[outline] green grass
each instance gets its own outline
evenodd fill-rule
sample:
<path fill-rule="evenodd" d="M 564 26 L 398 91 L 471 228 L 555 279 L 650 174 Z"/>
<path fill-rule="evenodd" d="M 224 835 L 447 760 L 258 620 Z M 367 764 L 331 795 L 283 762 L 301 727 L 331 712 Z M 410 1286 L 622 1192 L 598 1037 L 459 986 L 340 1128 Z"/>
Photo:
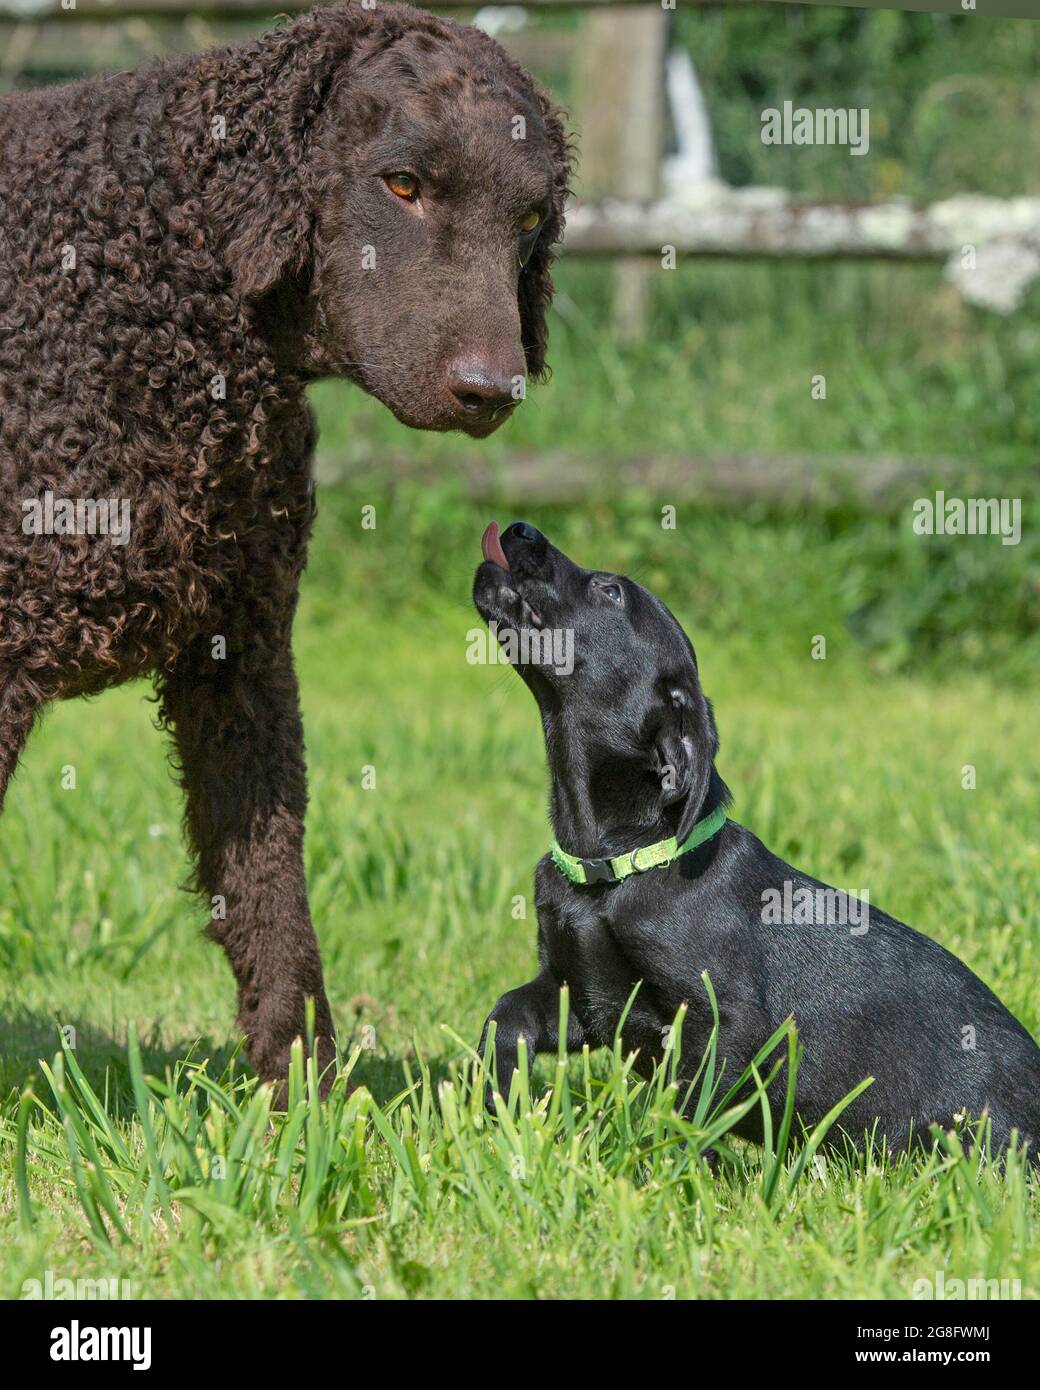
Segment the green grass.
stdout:
<path fill-rule="evenodd" d="M 926 1161 L 806 1161 L 805 1148 L 779 1156 L 737 1144 L 714 1177 L 699 1157 L 713 1124 L 676 1120 L 667 1072 L 643 1084 L 620 1053 L 574 1060 L 565 1077 L 542 1058 L 501 1124 L 484 1119 L 470 1053 L 486 1013 L 501 992 L 529 978 L 535 961 L 531 869 L 546 845 L 544 758 L 533 703 L 509 670 L 467 665 L 468 586 L 483 517 L 446 489 L 418 495 L 325 493 L 296 635 L 312 779 L 307 848 L 312 903 L 344 1055 L 357 1089 L 322 1108 L 307 1101 L 302 1069 L 288 1116 L 270 1121 L 267 1098 L 235 1056 L 232 979 L 219 951 L 201 941 L 199 909 L 176 885 L 186 876 L 177 796 L 142 686 L 54 709 L 33 739 L 6 809 L 0 846 L 0 1224 L 2 1295 L 19 1296 L 24 1279 L 127 1277 L 142 1296 L 908 1297 L 917 1278 L 1019 1278 L 1025 1297 L 1040 1293 L 1040 1198 L 1016 1167 L 1001 1178 L 950 1143 Z M 1007 677 L 1017 645 L 1008 615 L 991 612 L 989 637 L 1006 660 L 950 666 L 940 644 L 910 644 L 912 673 L 890 660 L 893 643 L 866 642 L 821 574 L 840 573 L 859 543 L 864 568 L 877 559 L 878 523 L 692 514 L 676 533 L 662 533 L 638 499 L 538 517 L 589 563 L 625 565 L 659 588 L 692 633 L 722 730 L 721 769 L 736 793 L 735 814 L 778 853 L 840 887 L 869 888 L 871 901 L 942 940 L 987 980 L 1034 1033 L 1040 1030 L 1035 694 Z M 377 501 L 378 530 L 360 530 L 361 501 Z M 828 634 L 828 660 L 810 660 L 809 639 Z M 908 571 L 896 545 L 889 580 L 897 590 Z M 976 767 L 977 790 L 961 790 L 963 765 Z M 955 570 L 972 549 L 947 541 Z M 376 789 L 361 789 L 363 766 L 376 767 Z M 77 788 L 62 789 L 62 769 L 72 765 Z"/>
<path fill-rule="evenodd" d="M 559 289 L 551 325 L 552 386 L 532 388 L 509 428 L 476 446 L 449 435 L 423 440 L 423 453 L 449 465 L 461 455 L 492 462 L 508 450 L 569 449 L 611 457 L 666 453 L 682 455 L 736 452 L 952 456 L 971 461 L 991 489 L 995 473 L 1034 478 L 1040 426 L 1033 404 L 1040 391 L 1040 284 L 1035 284 L 1023 309 L 1007 319 L 967 307 L 943 277 L 941 266 L 904 264 L 816 264 L 695 261 L 656 271 L 646 341 L 638 348 L 622 349 L 611 332 L 612 274 L 607 265 L 564 259 L 555 274 Z M 323 409 L 322 453 L 364 460 L 377 448 L 406 452 L 417 447 L 414 438 L 375 401 L 341 383 L 326 383 L 315 393 Z M 812 378 L 821 372 L 827 379 L 827 400 L 812 399 Z"/>
<path fill-rule="evenodd" d="M 532 867 L 548 841 L 543 751 L 532 702 L 510 672 L 465 664 L 469 578 L 485 519 L 449 483 L 461 454 L 493 469 L 507 450 L 574 450 L 603 458 L 602 484 L 581 508 L 537 508 L 529 515 L 587 564 L 622 568 L 661 592 L 691 631 L 723 734 L 720 766 L 736 795 L 735 814 L 784 858 L 926 930 L 969 962 L 1035 1034 L 1040 1033 L 1036 732 L 1040 551 L 1036 532 L 1040 285 L 1007 321 L 964 306 L 937 266 L 690 263 L 657 275 L 646 343 L 627 351 L 613 341 L 607 266 L 563 261 L 552 331 L 553 384 L 535 388 L 509 428 L 482 445 L 411 434 L 355 389 L 320 385 L 321 453 L 372 469 L 371 482 L 325 491 L 296 633 L 310 764 L 307 873 L 345 1065 L 327 1105 L 312 1102 L 301 1056 L 287 1115 L 277 1117 L 236 1053 L 232 977 L 186 893 L 178 798 L 141 685 L 52 710 L 29 746 L 0 830 L 0 1296 L 19 1297 L 25 1280 L 126 1278 L 140 1297 L 909 1297 L 920 1278 L 1020 1280 L 1023 1297 L 1040 1295 L 1040 1195 L 1014 1163 L 1000 1176 L 949 1137 L 925 1160 L 818 1158 L 810 1144 L 784 1152 L 725 1143 L 732 1108 L 707 1090 L 694 1120 L 677 1119 L 670 1066 L 645 1084 L 620 1052 L 535 1065 L 500 1122 L 485 1119 L 471 1051 L 489 1007 L 535 966 Z M 1035 181 L 1035 26 L 989 20 L 980 46 L 974 19 L 781 7 L 679 15 L 709 98 L 724 178 L 848 198 L 1028 192 Z M 888 516 L 680 506 L 676 532 L 660 529 L 661 497 L 615 494 L 612 458 L 664 452 L 951 455 L 973 466 L 966 494 L 1023 496 L 1023 544 L 914 538 L 906 509 Z M 761 108 L 784 100 L 871 107 L 871 159 L 851 160 L 841 148 L 775 149 L 757 141 Z M 385 456 L 417 449 L 444 467 L 444 487 L 385 486 Z M 709 1142 L 729 1156 L 713 1175 L 700 1156 Z M 378 530 L 360 529 L 362 504 L 377 504 Z M 814 635 L 827 636 L 827 661 L 809 659 Z M 812 399 L 811 377 L 826 374 L 827 400 Z M 785 1052 L 785 1037 L 762 1060 L 763 1076 Z M 977 789 L 961 790 L 964 765 L 976 768 Z"/>

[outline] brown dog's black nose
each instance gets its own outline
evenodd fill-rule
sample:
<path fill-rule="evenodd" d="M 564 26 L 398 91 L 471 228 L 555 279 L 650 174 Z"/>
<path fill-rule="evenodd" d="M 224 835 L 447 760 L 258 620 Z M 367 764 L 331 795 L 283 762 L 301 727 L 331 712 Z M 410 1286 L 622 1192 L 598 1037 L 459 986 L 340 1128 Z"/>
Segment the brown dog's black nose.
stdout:
<path fill-rule="evenodd" d="M 518 380 L 522 384 L 524 376 L 514 377 L 488 364 L 473 360 L 463 360 L 451 364 L 448 369 L 448 388 L 460 413 L 479 421 L 490 421 L 517 403 L 522 396 L 516 393 Z"/>

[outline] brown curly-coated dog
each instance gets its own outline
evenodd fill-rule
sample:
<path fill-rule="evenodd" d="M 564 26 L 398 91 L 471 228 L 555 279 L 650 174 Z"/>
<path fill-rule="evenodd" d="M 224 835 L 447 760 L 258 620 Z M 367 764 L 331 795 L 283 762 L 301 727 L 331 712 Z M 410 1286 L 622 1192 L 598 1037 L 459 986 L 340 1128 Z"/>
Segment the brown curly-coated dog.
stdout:
<path fill-rule="evenodd" d="M 198 887 L 212 905 L 212 934 L 226 950 L 239 985 L 239 1022 L 260 1076 L 280 1079 L 313 997 L 323 1059 L 332 1057 L 333 1028 L 306 894 L 302 853 L 306 792 L 301 723 L 289 637 L 314 509 L 310 464 L 316 429 L 303 395 L 308 382 L 327 374 L 350 377 L 415 427 L 488 435 L 521 399 L 525 375 L 543 371 L 553 246 L 562 230 L 569 156 L 560 117 L 527 75 L 485 34 L 405 7 L 354 3 L 317 11 L 242 46 L 0 101 L 0 802 L 35 719 L 47 701 L 90 693 L 146 673 L 157 680 L 162 722 L 173 734 Z"/>

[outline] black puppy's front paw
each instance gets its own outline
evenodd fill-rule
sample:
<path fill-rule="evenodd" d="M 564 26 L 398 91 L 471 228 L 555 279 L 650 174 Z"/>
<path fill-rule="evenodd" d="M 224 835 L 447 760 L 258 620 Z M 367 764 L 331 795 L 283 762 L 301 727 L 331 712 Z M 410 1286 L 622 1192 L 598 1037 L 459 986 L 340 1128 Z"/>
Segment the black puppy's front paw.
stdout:
<path fill-rule="evenodd" d="M 498 1112 L 496 1094 L 502 1099 L 503 1109 L 507 1108 L 511 1080 L 514 1072 L 517 1068 L 516 1060 L 510 1063 L 500 1060 L 497 1066 L 499 1080 L 497 1093 L 494 1084 L 490 1077 L 486 1085 L 484 1101 L 486 1110 L 491 1116 L 496 1116 Z"/>
<path fill-rule="evenodd" d="M 484 1091 L 484 1103 L 486 1112 L 492 1116 L 497 1116 L 497 1106 L 494 1079 L 489 1072 Z M 496 1020 L 492 1014 L 485 1023 L 477 1050 L 486 1068 L 488 1063 L 487 1050 L 488 1036 L 491 1023 Z M 510 1049 L 503 1046 L 501 1035 L 496 1035 L 495 1062 L 497 1074 L 501 1076 L 504 1070 L 503 1060 Z M 511 1069 L 505 1074 L 511 1076 Z"/>
<path fill-rule="evenodd" d="M 490 1025 L 492 1020 L 490 1015 L 484 1025 L 477 1050 L 479 1057 L 487 1070 L 487 1042 Z M 491 1115 L 496 1115 L 493 1086 L 489 1075 L 484 1090 L 484 1102 L 485 1110 Z"/>

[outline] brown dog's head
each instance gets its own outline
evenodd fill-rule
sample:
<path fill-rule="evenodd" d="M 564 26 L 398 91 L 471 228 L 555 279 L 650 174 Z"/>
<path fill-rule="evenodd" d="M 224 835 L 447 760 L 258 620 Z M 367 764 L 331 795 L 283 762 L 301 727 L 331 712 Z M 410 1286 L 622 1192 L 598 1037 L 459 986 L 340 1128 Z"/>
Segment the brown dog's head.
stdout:
<path fill-rule="evenodd" d="M 553 249 L 562 232 L 569 171 L 569 151 L 559 114 L 530 78 L 486 34 L 398 5 L 368 10 L 353 4 L 317 12 L 258 42 L 254 96 L 267 112 L 248 158 L 252 182 L 243 219 L 229 214 L 227 197 L 212 209 L 225 222 L 227 259 L 241 295 L 255 304 L 277 297 L 279 319 L 295 293 L 305 369 L 348 376 L 376 396 L 409 426 L 439 430 L 458 428 L 480 438 L 495 430 L 523 397 L 525 377 L 544 372 Z"/>

